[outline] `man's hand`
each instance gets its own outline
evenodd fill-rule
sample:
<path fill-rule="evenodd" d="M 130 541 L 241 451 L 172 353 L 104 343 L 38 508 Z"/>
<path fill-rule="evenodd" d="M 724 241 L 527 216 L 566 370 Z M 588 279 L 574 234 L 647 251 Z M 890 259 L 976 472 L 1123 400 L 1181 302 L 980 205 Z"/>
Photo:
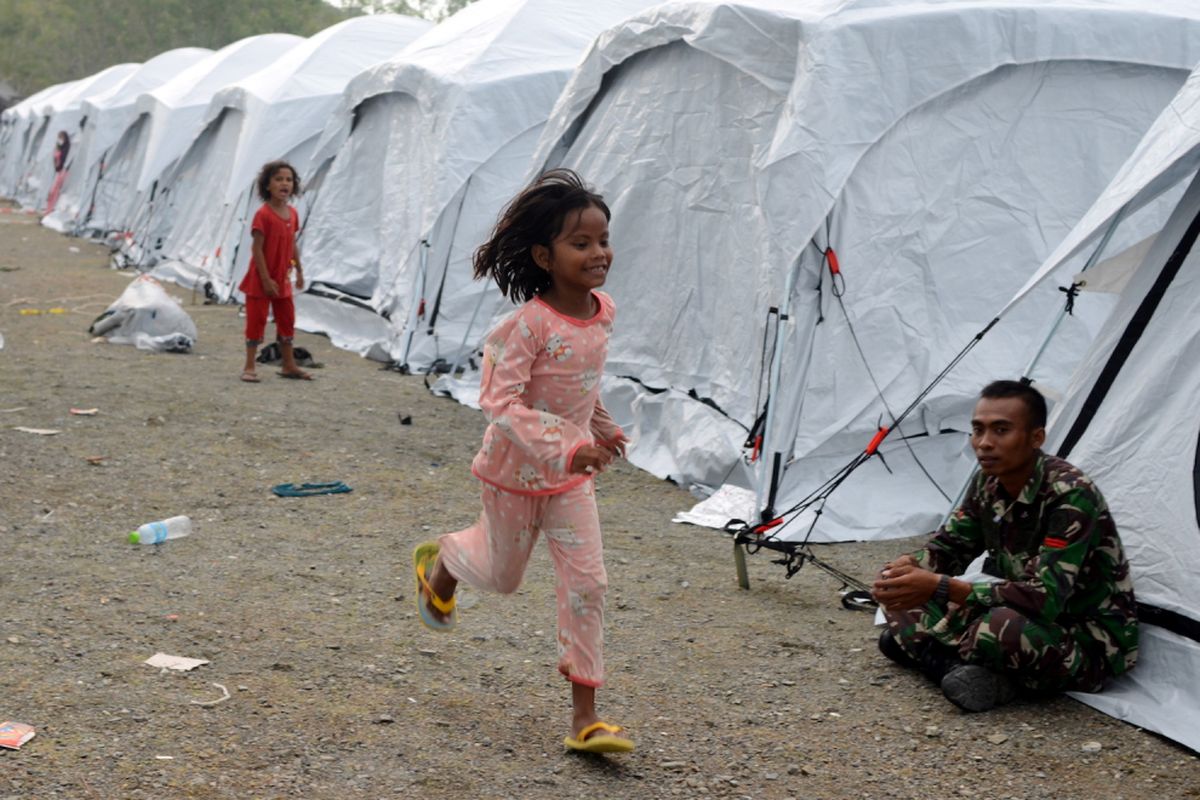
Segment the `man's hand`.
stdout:
<path fill-rule="evenodd" d="M 295 287 L 299 290 L 303 290 L 305 286 L 303 271 L 301 267 L 298 264 L 295 269 Z"/>
<path fill-rule="evenodd" d="M 873 598 L 888 611 L 901 611 L 919 607 L 929 601 L 936 589 L 941 576 L 919 566 L 911 556 L 904 555 L 885 565 L 878 578 L 873 584 L 872 593 Z"/>
<path fill-rule="evenodd" d="M 268 277 L 263 285 L 263 289 L 269 298 L 275 298 L 279 296 L 279 288 L 277 283 L 273 279 Z"/>

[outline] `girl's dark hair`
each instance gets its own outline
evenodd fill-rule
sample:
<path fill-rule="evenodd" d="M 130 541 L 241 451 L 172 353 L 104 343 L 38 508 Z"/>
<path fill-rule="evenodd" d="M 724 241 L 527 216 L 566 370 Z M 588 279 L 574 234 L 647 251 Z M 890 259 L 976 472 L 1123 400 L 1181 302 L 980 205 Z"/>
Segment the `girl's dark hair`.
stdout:
<path fill-rule="evenodd" d="M 301 182 L 298 173 L 291 164 L 283 160 L 276 160 L 267 163 L 262 167 L 256 179 L 256 186 L 259 197 L 263 202 L 270 200 L 269 184 L 271 179 L 276 172 L 286 168 L 292 172 L 293 180 L 293 187 L 292 196 L 299 196 L 301 192 Z"/>
<path fill-rule="evenodd" d="M 603 212 L 606 219 L 611 219 L 611 213 L 601 196 L 588 187 L 577 173 L 568 169 L 553 169 L 542 174 L 504 209 L 489 239 L 475 251 L 473 262 L 476 279 L 493 278 L 502 294 L 515 302 L 524 302 L 551 287 L 549 273 L 538 266 L 532 257 L 532 249 L 536 244 L 549 248 L 560 233 L 568 214 L 594 206 Z"/>

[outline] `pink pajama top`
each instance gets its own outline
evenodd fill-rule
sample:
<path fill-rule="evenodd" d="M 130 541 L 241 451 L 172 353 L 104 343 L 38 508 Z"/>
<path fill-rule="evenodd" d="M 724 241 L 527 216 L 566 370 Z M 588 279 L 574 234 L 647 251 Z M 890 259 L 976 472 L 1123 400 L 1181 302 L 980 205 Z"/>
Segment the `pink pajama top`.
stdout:
<path fill-rule="evenodd" d="M 578 447 L 593 444 L 614 444 L 626 438 L 603 406 L 598 393 L 616 306 L 606 293 L 593 292 L 599 310 L 589 319 L 583 320 L 561 315 L 538 297 L 525 303 L 488 335 L 484 352 L 479 404 L 489 422 L 481 447 L 472 464 L 472 473 L 484 482 L 508 492 L 525 495 L 547 495 L 565 492 L 593 478 L 587 474 L 572 474 L 567 471 Z"/>

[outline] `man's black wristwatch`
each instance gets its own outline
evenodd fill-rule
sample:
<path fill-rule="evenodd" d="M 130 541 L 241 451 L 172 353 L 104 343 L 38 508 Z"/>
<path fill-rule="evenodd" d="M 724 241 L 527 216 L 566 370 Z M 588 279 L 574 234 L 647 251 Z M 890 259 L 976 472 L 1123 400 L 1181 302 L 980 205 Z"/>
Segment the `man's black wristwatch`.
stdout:
<path fill-rule="evenodd" d="M 932 601 L 940 605 L 944 605 L 948 603 L 949 599 L 950 579 L 950 575 L 941 575 L 937 586 L 932 596 Z"/>

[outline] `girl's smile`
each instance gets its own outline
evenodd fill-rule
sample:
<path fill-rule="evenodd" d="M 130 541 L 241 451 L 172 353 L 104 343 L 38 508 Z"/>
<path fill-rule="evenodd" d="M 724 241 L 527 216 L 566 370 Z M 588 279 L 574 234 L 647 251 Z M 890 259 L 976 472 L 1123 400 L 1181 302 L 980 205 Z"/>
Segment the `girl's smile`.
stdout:
<path fill-rule="evenodd" d="M 568 217 L 564 229 L 548 248 L 535 246 L 534 256 L 539 265 L 550 273 L 552 286 L 547 295 L 558 295 L 567 298 L 587 297 L 590 291 L 604 285 L 614 255 L 609 242 L 608 220 L 602 210 L 594 206 L 590 206 Z"/>

